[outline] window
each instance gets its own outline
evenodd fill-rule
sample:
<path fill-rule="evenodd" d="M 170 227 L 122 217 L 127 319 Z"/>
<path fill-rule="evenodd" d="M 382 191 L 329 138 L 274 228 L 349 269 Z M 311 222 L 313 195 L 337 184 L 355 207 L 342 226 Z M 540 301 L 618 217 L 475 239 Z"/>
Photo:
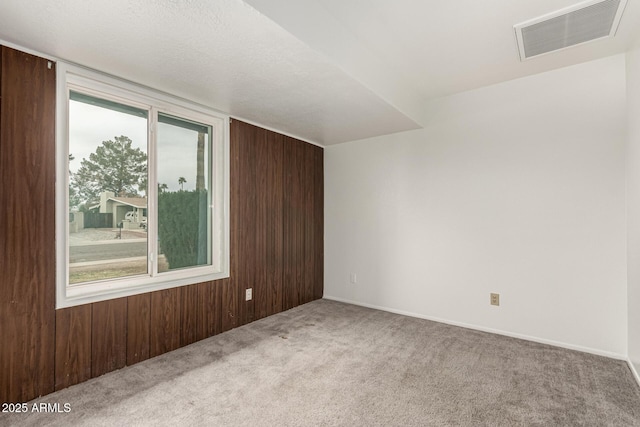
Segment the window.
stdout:
<path fill-rule="evenodd" d="M 228 117 L 191 103 L 93 72 L 59 63 L 58 71 L 57 198 L 56 203 L 58 308 L 227 277 L 229 269 L 228 242 Z"/>

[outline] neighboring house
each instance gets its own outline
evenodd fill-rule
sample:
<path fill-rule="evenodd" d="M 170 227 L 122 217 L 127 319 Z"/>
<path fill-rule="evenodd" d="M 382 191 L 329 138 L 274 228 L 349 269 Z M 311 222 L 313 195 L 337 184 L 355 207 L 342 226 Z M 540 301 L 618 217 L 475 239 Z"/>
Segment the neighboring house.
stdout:
<path fill-rule="evenodd" d="M 124 223 L 124 228 L 138 228 L 147 214 L 147 199 L 139 197 L 115 197 L 115 193 L 106 191 L 100 194 L 99 213 L 113 213 L 113 223 L 112 225 L 115 229 L 121 221 Z M 129 212 L 133 212 L 133 214 L 126 215 Z"/>

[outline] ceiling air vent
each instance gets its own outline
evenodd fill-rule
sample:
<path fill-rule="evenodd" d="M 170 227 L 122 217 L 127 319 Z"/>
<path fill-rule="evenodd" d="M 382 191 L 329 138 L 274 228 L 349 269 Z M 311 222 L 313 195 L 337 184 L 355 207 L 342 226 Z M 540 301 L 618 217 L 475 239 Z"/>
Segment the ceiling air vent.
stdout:
<path fill-rule="evenodd" d="M 528 59 L 540 55 L 606 37 L 615 35 L 618 25 L 626 4 L 627 0 L 591 0 L 518 24 L 514 26 L 521 60 Z"/>

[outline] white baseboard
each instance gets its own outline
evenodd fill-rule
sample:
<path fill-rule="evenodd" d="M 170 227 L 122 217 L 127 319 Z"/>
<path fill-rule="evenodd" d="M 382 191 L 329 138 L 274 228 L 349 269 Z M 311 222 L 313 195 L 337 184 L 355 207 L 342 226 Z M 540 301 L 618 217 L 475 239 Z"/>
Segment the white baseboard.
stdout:
<path fill-rule="evenodd" d="M 635 368 L 635 366 L 632 361 L 628 358 L 626 359 L 628 366 L 629 364 L 629 369 L 630 369 L 635 379 L 639 386 L 640 386 L 640 376 Z"/>
<path fill-rule="evenodd" d="M 437 322 L 461 327 L 525 340 L 583 352 L 625 361 L 629 361 L 628 356 L 620 354 L 562 342 L 516 333 L 459 322 L 396 309 L 364 303 L 326 295 L 322 298 L 329 300 L 370 308 L 393 313 Z M 639 378 L 631 363 L 632 370 L 637 379 Z"/>

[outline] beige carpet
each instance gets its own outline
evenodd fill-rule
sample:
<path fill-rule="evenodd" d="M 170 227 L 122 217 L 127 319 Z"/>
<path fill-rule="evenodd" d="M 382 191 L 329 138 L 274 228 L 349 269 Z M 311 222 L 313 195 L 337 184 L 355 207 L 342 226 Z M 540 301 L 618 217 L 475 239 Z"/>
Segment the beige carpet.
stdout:
<path fill-rule="evenodd" d="M 587 354 L 325 300 L 320 300 L 245 326 L 133 366 L 103 376 L 44 397 L 28 404 L 47 402 L 71 405 L 69 413 L 0 414 L 0 425 L 171 426 L 185 425 L 234 426 L 553 426 L 575 425 L 596 426 L 623 426 L 640 425 L 640 391 L 625 362 Z"/>

